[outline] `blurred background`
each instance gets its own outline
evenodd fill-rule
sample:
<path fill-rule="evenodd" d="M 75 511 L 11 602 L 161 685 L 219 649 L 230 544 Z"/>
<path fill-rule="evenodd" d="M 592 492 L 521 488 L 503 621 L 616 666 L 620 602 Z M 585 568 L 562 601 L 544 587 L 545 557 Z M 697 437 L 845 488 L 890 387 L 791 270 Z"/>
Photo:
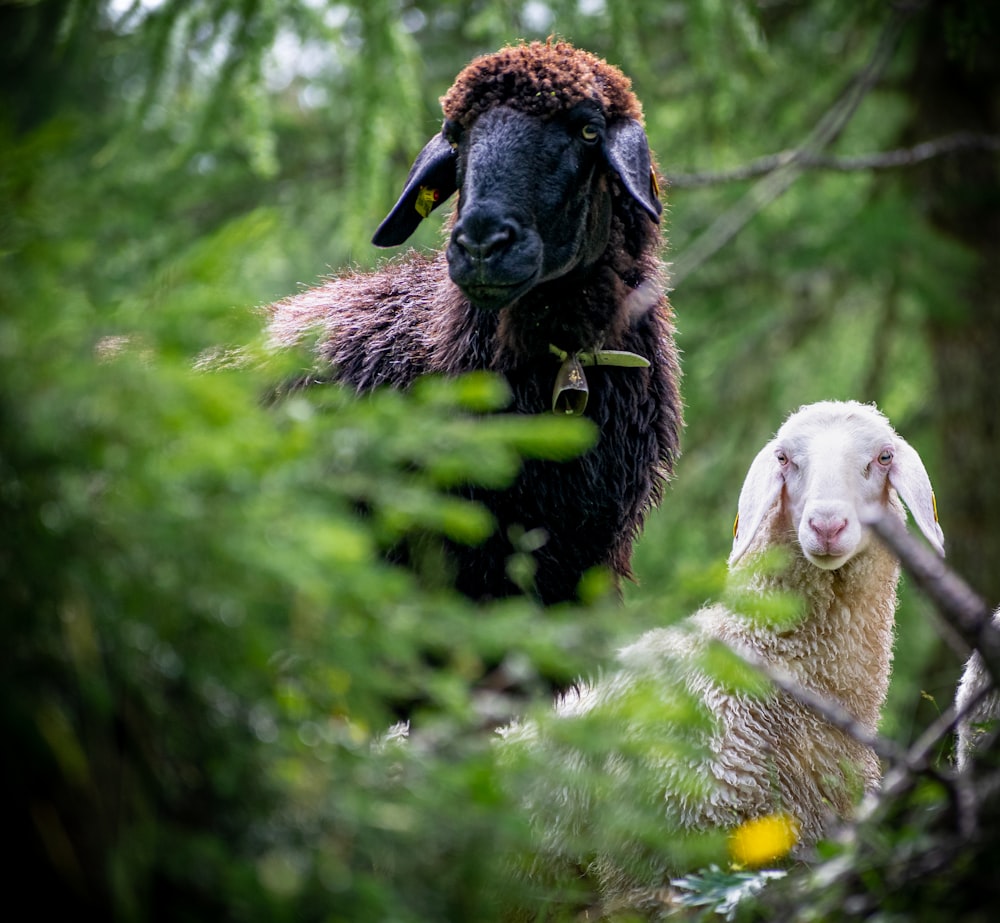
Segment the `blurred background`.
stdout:
<path fill-rule="evenodd" d="M 1000 360 L 1000 13 L 988 0 L 937 2 L 742 0 L 43 0 L 0 3 L 0 603 L 4 768 L 20 879 L 40 912 L 90 907 L 110 919 L 490 919 L 496 905 L 492 865 L 499 849 L 526 836 L 481 745 L 455 732 L 480 720 L 467 685 L 485 662 L 505 657 L 526 680 L 592 672 L 638 630 L 678 620 L 720 591 L 739 489 L 749 461 L 791 410 L 819 398 L 874 400 L 920 453 L 934 482 L 950 563 L 991 603 L 1000 602 L 997 367 Z M 686 408 L 683 456 L 662 507 L 649 520 L 621 606 L 596 582 L 591 602 L 542 613 L 523 599 L 480 609 L 385 565 L 377 550 L 417 527 L 472 541 L 489 528 L 480 511 L 440 497 L 458 479 L 512 476 L 521 455 L 572 451 L 581 434 L 529 420 L 512 429 L 455 413 L 503 406 L 496 384 L 480 379 L 358 402 L 336 390 L 264 409 L 267 387 L 305 359 L 269 356 L 259 347 L 264 305 L 345 267 L 370 267 L 389 257 L 369 244 L 418 151 L 440 125 L 439 98 L 470 58 L 518 39 L 553 35 L 600 53 L 631 76 L 665 185 L 666 231 Z M 965 653 L 945 641 L 930 606 L 903 579 L 895 670 L 882 732 L 905 744 L 950 703 Z M 440 744 L 388 791 L 370 746 L 401 698 L 427 702 Z M 410 241 L 423 249 L 440 244 L 444 207 Z"/>

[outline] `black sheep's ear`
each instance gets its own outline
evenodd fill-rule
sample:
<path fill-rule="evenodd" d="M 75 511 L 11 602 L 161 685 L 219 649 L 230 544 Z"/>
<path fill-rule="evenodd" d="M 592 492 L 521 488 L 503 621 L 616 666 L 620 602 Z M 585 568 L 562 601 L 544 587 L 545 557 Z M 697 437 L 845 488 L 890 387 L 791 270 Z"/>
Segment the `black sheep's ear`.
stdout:
<path fill-rule="evenodd" d="M 395 205 L 379 226 L 372 239 L 374 246 L 387 247 L 399 245 L 407 240 L 422 220 L 454 193 L 457 187 L 456 168 L 457 155 L 451 144 L 444 138 L 443 134 L 439 134 L 430 140 L 417 157 L 410 171 L 403 191 Z"/>
<path fill-rule="evenodd" d="M 658 188 L 650 157 L 648 140 L 641 124 L 635 120 L 627 120 L 610 125 L 607 132 L 606 147 L 608 160 L 629 193 L 655 222 L 659 222 L 663 207 L 658 195 Z"/>

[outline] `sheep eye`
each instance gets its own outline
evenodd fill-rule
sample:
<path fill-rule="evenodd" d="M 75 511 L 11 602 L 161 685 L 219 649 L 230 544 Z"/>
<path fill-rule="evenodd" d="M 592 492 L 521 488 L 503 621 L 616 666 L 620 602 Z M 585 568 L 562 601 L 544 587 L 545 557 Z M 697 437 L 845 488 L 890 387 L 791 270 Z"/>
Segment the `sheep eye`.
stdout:
<path fill-rule="evenodd" d="M 588 123 L 583 126 L 580 133 L 583 139 L 588 142 L 593 142 L 597 140 L 599 136 L 599 129 L 593 124 Z"/>
<path fill-rule="evenodd" d="M 789 461 L 787 454 L 784 451 L 780 450 L 775 453 L 775 457 L 780 467 L 784 467 L 788 465 Z"/>
<path fill-rule="evenodd" d="M 877 459 L 880 465 L 887 468 L 893 461 L 893 452 L 889 449 L 884 449 L 879 455 Z"/>

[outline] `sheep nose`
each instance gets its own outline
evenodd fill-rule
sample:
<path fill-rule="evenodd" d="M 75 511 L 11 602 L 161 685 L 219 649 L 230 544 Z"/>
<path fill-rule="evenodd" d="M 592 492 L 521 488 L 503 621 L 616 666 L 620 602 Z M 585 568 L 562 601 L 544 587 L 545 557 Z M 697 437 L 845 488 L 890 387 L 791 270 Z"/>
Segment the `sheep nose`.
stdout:
<path fill-rule="evenodd" d="M 847 528 L 848 520 L 841 516 L 811 516 L 808 520 L 809 527 L 826 547 L 833 546 L 838 536 Z"/>
<path fill-rule="evenodd" d="M 473 261 L 482 262 L 509 249 L 518 237 L 517 225 L 511 220 L 501 220 L 475 213 L 457 224 L 454 230 L 453 239 L 456 245 Z"/>

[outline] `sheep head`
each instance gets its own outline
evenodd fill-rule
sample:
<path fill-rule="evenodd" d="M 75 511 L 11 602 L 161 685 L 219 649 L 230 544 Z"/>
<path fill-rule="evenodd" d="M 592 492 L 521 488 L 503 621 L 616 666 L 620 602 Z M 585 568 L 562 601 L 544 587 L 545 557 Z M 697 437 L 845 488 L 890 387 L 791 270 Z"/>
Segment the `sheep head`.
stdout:
<path fill-rule="evenodd" d="M 863 518 L 874 508 L 890 509 L 903 516 L 902 510 L 893 501 L 893 492 L 906 504 L 920 530 L 938 553 L 944 554 L 943 535 L 939 525 L 930 481 L 917 452 L 893 430 L 887 419 L 872 406 L 853 402 L 818 402 L 794 412 L 752 462 L 741 492 L 730 564 L 735 564 L 750 548 L 768 513 L 779 503 L 781 524 L 793 532 L 804 557 L 821 569 L 836 570 L 865 549 L 872 538 Z"/>
<path fill-rule="evenodd" d="M 657 223 L 662 210 L 640 108 L 625 75 L 600 59 L 564 43 L 533 43 L 510 47 L 475 60 L 461 72 L 441 103 L 446 118 L 441 132 L 429 141 L 414 163 L 399 200 L 377 230 L 372 242 L 381 247 L 402 244 L 424 218 L 458 189 L 459 200 L 447 250 L 450 277 L 474 306 L 496 311 L 512 303 L 537 286 L 597 262 L 608 246 L 613 210 L 631 202 L 645 219 Z"/>

